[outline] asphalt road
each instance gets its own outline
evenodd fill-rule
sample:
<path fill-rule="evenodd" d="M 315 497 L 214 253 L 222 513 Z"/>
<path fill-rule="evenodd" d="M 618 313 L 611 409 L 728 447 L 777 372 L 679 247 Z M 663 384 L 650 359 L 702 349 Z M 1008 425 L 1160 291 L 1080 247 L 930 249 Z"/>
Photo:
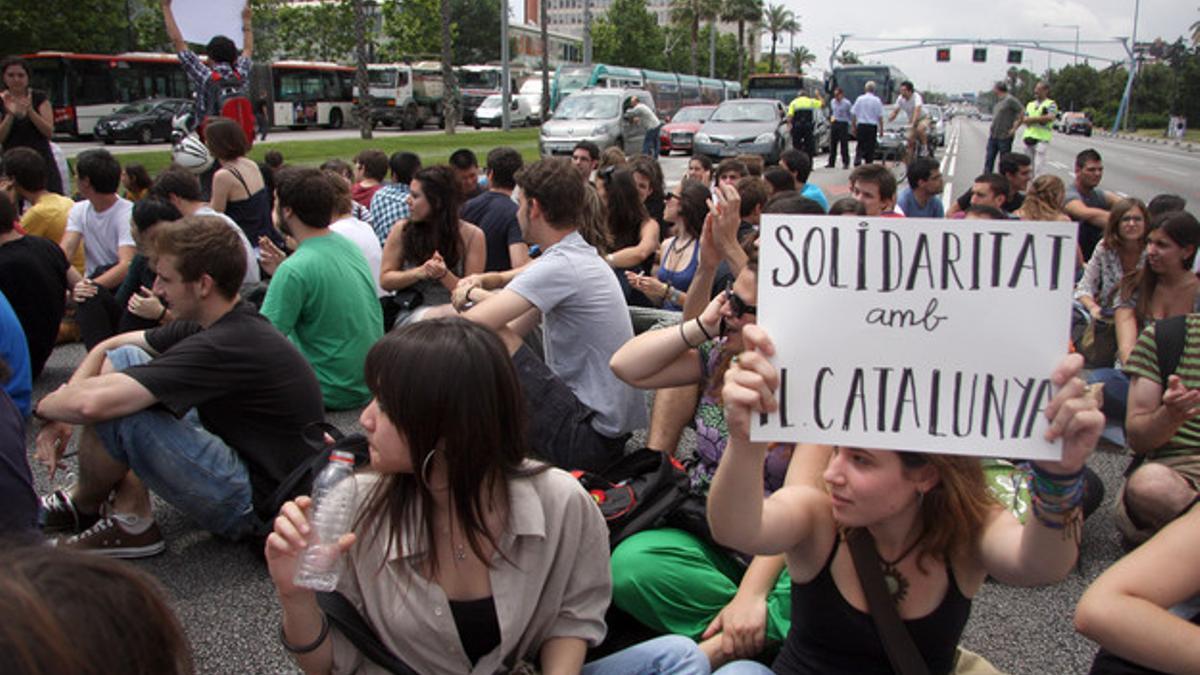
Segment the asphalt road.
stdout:
<path fill-rule="evenodd" d="M 277 641 L 279 613 L 268 576 L 257 552 L 244 545 L 219 541 L 156 498 L 155 513 L 169 544 L 164 555 L 134 563 L 160 579 L 186 629 L 200 673 L 263 673 L 296 672 Z M 1105 504 L 1083 527 L 1081 568 L 1058 586 L 1039 589 L 1016 589 L 989 582 L 977 596 L 963 640 L 964 645 L 984 655 L 1005 672 L 1034 674 L 1086 673 L 1095 651 L 1094 645 L 1074 632 L 1070 621 L 1075 603 L 1088 583 L 1119 557 L 1121 551 L 1109 511 L 1127 458 L 1123 451 L 1111 449 L 1098 451 L 1091 463 L 1107 485 Z M 1055 138 L 1050 157 L 1068 167 L 1075 152 L 1090 144 L 1104 153 L 1109 170 L 1105 186 L 1145 198 L 1164 190 L 1174 190 L 1191 200 L 1200 200 L 1200 191 L 1183 180 L 1196 172 L 1198 159 L 1178 151 L 1150 149 L 1122 141 Z M 982 164 L 982 142 L 987 130 L 981 123 L 958 121 L 960 144 L 946 156 L 947 175 L 956 192 L 963 190 Z M 58 347 L 35 386 L 35 400 L 63 383 L 84 354 L 81 344 Z M 846 171 L 819 169 L 812 178 L 834 196 L 845 191 Z M 344 429 L 357 429 L 356 412 L 332 413 L 329 419 Z M 687 162 L 682 157 L 665 160 L 669 179 L 677 180 Z M 33 467 L 39 491 L 50 489 L 44 470 Z M 32 463 L 32 428 L 28 443 Z M 1177 177 L 1170 169 L 1186 173 Z"/>

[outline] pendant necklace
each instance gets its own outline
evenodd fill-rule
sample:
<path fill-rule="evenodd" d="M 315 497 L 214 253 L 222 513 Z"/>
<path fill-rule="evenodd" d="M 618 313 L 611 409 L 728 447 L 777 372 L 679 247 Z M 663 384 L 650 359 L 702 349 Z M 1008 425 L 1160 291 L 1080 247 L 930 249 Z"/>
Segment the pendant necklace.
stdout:
<path fill-rule="evenodd" d="M 888 560 L 879 555 L 884 581 L 888 591 L 898 606 L 906 596 L 909 586 L 909 582 L 898 569 L 898 565 L 914 551 L 923 538 L 923 534 L 917 537 L 912 544 L 893 560 Z"/>

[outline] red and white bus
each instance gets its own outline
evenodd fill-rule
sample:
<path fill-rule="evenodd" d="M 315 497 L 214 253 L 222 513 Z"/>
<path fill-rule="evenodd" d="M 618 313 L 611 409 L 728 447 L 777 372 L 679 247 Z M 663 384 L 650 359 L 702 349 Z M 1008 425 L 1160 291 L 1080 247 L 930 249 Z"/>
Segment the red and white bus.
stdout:
<path fill-rule="evenodd" d="M 133 101 L 156 97 L 191 98 L 191 93 L 187 78 L 175 54 L 127 53 L 111 55 L 43 51 L 24 55 L 33 73 L 32 87 L 48 92 L 54 110 L 55 132 L 77 137 L 90 135 L 98 119 Z M 337 128 L 351 120 L 354 68 L 331 63 L 292 61 L 282 61 L 270 65 L 256 64 L 251 77 L 250 94 L 253 100 L 268 100 L 272 124 L 299 128 L 315 125 Z"/>

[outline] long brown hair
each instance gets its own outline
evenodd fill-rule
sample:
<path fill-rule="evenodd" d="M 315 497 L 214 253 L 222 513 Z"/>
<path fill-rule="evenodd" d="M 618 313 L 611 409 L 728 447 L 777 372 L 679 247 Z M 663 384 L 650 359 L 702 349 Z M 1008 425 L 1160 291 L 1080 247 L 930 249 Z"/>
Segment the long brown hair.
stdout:
<path fill-rule="evenodd" d="M 1161 229 L 1168 238 L 1181 247 L 1191 246 L 1194 252 L 1182 262 L 1185 270 L 1191 269 L 1200 246 L 1200 224 L 1195 217 L 1184 210 L 1164 215 L 1152 229 L 1156 230 Z M 1147 264 L 1141 267 L 1137 280 L 1137 291 L 1138 295 L 1135 312 L 1140 326 L 1154 319 L 1151 310 L 1151 302 L 1159 281 L 1159 275 Z"/>
<path fill-rule="evenodd" d="M 120 672 L 135 675 L 190 675 L 194 670 L 188 642 L 157 581 L 129 563 L 85 553 L 37 545 L 29 546 L 5 546 L 0 553 L 0 605 L 5 619 L 0 622 L 0 672 L 12 675 L 69 673 L 91 675 Z"/>
<path fill-rule="evenodd" d="M 1142 249 L 1145 248 L 1150 228 L 1150 219 L 1147 207 L 1139 198 L 1126 198 L 1119 201 L 1111 210 L 1109 218 L 1104 229 L 1103 240 L 1106 248 L 1115 252 L 1120 250 L 1121 242 L 1120 232 L 1121 220 L 1128 212 L 1136 208 L 1142 214 L 1144 221 L 1143 233 L 1139 243 Z"/>
<path fill-rule="evenodd" d="M 484 543 L 498 551 L 496 535 L 486 528 L 487 498 L 507 504 L 507 479 L 544 470 L 544 465 L 531 470 L 525 466 L 526 448 L 524 400 L 511 359 L 501 340 L 491 331 L 466 319 L 450 318 L 413 323 L 388 334 L 370 349 L 365 364 L 366 382 L 383 412 L 408 444 L 414 473 L 388 475 L 371 491 L 353 529 L 365 529 L 372 538 L 379 537 L 383 519 L 390 520 L 390 531 L 386 532 L 388 550 L 399 544 L 405 531 L 415 532 L 430 555 L 430 570 L 436 575 L 438 561 L 432 554 L 436 537 L 432 492 L 423 468 L 426 458 L 444 464 L 449 501 L 472 551 L 485 562 Z"/>
<path fill-rule="evenodd" d="M 1036 178 L 1032 183 L 1020 211 L 1026 220 L 1041 220 L 1052 221 L 1057 219 L 1061 213 L 1061 209 L 1065 195 L 1065 185 L 1059 177 L 1047 174 Z"/>
<path fill-rule="evenodd" d="M 948 565 L 951 559 L 967 552 L 975 546 L 989 516 L 999 505 L 988 490 L 979 458 L 903 451 L 898 453 L 903 467 L 908 470 L 931 466 L 940 477 L 937 485 L 922 497 L 919 516 L 922 540 L 917 561 L 919 569 L 925 571 L 921 563 L 927 557 L 931 557 Z"/>
<path fill-rule="evenodd" d="M 441 254 L 447 268 L 454 271 L 464 254 L 459 224 L 460 197 L 455 175 L 449 166 L 439 165 L 419 170 L 413 180 L 419 181 L 424 197 L 429 204 L 431 212 L 428 221 L 409 220 L 402 232 L 403 262 L 415 267 L 422 264 L 432 256 L 435 251 Z"/>

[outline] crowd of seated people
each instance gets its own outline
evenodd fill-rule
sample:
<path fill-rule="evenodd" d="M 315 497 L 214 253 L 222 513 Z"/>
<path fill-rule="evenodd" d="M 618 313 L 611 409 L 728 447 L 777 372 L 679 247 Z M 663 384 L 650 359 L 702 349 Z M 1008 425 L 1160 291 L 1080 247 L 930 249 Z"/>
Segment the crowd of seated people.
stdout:
<path fill-rule="evenodd" d="M 148 181 L 133 171 L 122 199 L 120 161 L 104 150 L 87 151 L 76 161 L 80 201 L 52 212 L 33 158 L 6 152 L 0 222 L 0 262 L 20 258 L 24 267 L 0 267 L 0 290 L 24 345 L 1 351 L 0 441 L 0 498 L 7 532 L 53 540 L 62 551 L 41 549 L 45 566 L 104 572 L 126 586 L 121 603 L 143 603 L 112 629 L 129 639 L 161 613 L 156 588 L 134 573 L 87 568 L 77 551 L 141 558 L 167 550 L 148 495 L 155 492 L 220 539 L 261 541 L 284 619 L 279 638 L 305 672 L 384 672 L 326 619 L 312 592 L 293 583 L 298 556 L 309 540 L 312 501 L 300 494 L 273 512 L 266 497 L 315 454 L 299 433 L 331 410 L 357 410 L 371 448 L 370 466 L 361 470 L 353 532 L 339 543 L 348 565 L 337 587 L 394 653 L 419 672 L 494 672 L 529 667 L 545 673 L 890 672 L 889 657 L 872 623 L 849 548 L 865 540 L 903 581 L 895 606 L 930 673 L 956 673 L 971 656 L 958 643 L 985 578 L 1023 587 L 1057 583 L 1077 564 L 1079 541 L 1064 534 L 1082 519 L 1086 463 L 1106 425 L 1123 427 L 1135 462 L 1117 500 L 1117 523 L 1135 552 L 1099 579 L 1080 604 L 1075 625 L 1104 647 L 1096 663 L 1119 660 L 1171 673 L 1200 668 L 1195 641 L 1195 535 L 1200 436 L 1200 286 L 1194 271 L 1200 225 L 1174 196 L 1107 199 L 1097 152 L 1081 153 L 1076 186 L 1048 174 L 1031 181 L 1024 155 L 1009 155 L 946 209 L 937 164 L 915 160 L 902 193 L 892 170 L 865 164 L 850 173 L 848 196 L 831 200 L 810 178 L 812 158 L 793 149 L 775 166 L 692 157 L 680 181 L 665 181 L 658 160 L 580 143 L 571 157 L 526 163 L 514 148 L 493 148 L 482 170 L 470 149 L 428 166 L 412 153 L 359 152 L 352 164 L 332 157 L 323 171 L 298 166 L 264 170 L 248 158 L 239 126 L 210 125 L 207 143 L 219 161 L 211 202 L 204 202 L 195 175 L 174 166 Z M 769 359 L 778 340 L 758 326 L 758 228 L 764 214 L 903 218 L 926 217 L 1075 221 L 1098 241 L 1079 255 L 1076 315 L 1090 337 L 1051 374 L 1058 390 L 1046 411 L 1064 458 L 1029 466 L 1029 497 L 1041 507 L 1020 520 L 996 499 L 979 460 L 924 452 L 752 443 L 749 416 L 773 410 L 778 374 Z M 602 472 L 625 455 L 633 433 L 644 429 L 644 445 L 680 460 L 688 495 L 671 516 L 610 548 L 606 523 L 571 471 Z M 22 636 L 73 617 L 31 605 L 25 616 L 0 630 L 0 670 L 23 673 L 78 658 L 66 645 L 18 648 Z M 63 325 L 79 325 L 88 351 L 66 384 L 37 402 L 27 394 Z M 77 483 L 37 499 L 24 446 L 26 428 L 36 431 L 33 459 L 56 473 L 69 445 L 80 447 Z M 172 618 L 152 627 L 162 633 L 159 672 L 192 672 L 191 658 Z M 657 637 L 620 649 L 604 647 L 610 605 Z M 0 596 L 42 583 L 24 560 L 8 554 Z M 1185 315 L 1175 370 L 1161 372 L 1164 319 Z M 44 307 L 25 302 L 31 274 L 55 297 Z M 63 221 L 34 231 L 21 226 L 29 214 Z M 694 451 L 681 441 L 688 426 L 696 430 Z"/>

